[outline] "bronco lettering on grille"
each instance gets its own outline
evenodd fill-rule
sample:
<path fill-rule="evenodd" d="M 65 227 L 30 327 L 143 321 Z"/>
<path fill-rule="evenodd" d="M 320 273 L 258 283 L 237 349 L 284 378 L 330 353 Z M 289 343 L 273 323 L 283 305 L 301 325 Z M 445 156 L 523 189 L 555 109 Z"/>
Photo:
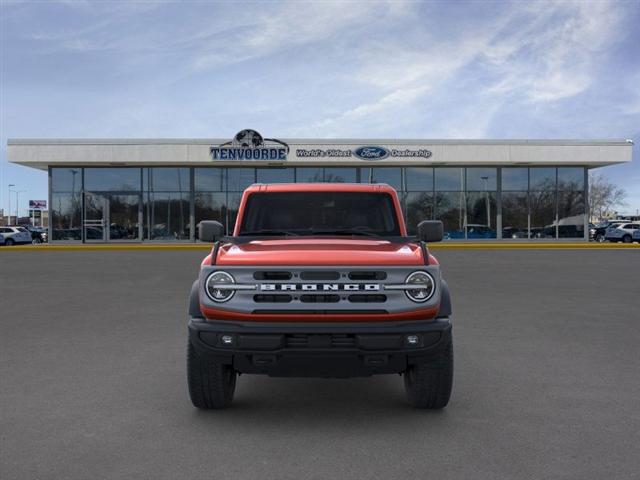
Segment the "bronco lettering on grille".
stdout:
<path fill-rule="evenodd" d="M 348 284 L 326 283 L 319 284 L 307 283 L 281 283 L 277 284 L 271 283 L 260 284 L 260 290 L 263 291 L 380 291 L 380 284 Z"/>

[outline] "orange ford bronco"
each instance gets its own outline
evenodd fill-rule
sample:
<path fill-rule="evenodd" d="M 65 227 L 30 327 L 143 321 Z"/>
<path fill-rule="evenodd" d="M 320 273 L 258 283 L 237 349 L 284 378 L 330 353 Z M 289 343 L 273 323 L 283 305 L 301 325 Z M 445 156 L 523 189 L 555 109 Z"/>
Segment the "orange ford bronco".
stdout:
<path fill-rule="evenodd" d="M 417 237 L 408 237 L 396 191 L 385 184 L 321 184 L 256 184 L 246 189 L 242 197 L 233 236 L 224 236 L 224 226 L 212 220 L 199 223 L 199 240 L 214 243 L 210 254 L 202 262 L 199 277 L 192 286 L 189 306 L 188 383 L 192 403 L 199 408 L 222 408 L 232 402 L 238 373 L 301 377 L 347 377 L 402 373 L 408 400 L 416 407 L 438 409 L 446 406 L 450 397 L 453 374 L 453 358 L 450 295 L 436 258 L 428 252 L 428 243 L 442 240 L 442 222 L 425 220 L 417 226 Z"/>

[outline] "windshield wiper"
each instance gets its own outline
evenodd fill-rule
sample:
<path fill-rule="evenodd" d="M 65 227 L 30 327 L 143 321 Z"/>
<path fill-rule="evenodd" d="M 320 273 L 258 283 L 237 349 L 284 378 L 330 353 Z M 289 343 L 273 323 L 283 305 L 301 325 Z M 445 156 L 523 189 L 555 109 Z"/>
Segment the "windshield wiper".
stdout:
<path fill-rule="evenodd" d="M 263 235 L 268 236 L 298 236 L 299 234 L 292 231 L 283 230 L 267 229 L 259 229 L 261 230 L 250 231 L 246 231 L 240 232 L 240 236 L 259 236 Z"/>
<path fill-rule="evenodd" d="M 314 230 L 312 234 L 323 235 L 357 235 L 375 237 L 380 237 L 381 235 L 370 231 L 357 229 L 338 229 L 334 230 Z"/>

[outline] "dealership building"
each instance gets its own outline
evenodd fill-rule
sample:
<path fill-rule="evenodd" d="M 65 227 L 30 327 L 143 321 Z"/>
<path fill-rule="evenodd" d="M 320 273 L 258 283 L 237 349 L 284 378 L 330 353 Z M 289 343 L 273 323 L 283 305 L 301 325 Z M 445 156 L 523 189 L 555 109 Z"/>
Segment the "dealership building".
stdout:
<path fill-rule="evenodd" d="M 398 190 L 409 231 L 413 234 L 418 221 L 437 218 L 444 222 L 446 238 L 451 240 L 530 239 L 553 241 L 588 239 L 588 169 L 631 161 L 633 143 L 629 140 L 432 140 L 380 139 L 268 139 L 251 130 L 244 130 L 231 139 L 13 139 L 8 142 L 8 161 L 48 172 L 49 234 L 53 242 L 112 242 L 195 241 L 196 226 L 202 219 L 218 220 L 232 230 L 243 189 L 255 183 L 327 182 L 386 183 Z"/>

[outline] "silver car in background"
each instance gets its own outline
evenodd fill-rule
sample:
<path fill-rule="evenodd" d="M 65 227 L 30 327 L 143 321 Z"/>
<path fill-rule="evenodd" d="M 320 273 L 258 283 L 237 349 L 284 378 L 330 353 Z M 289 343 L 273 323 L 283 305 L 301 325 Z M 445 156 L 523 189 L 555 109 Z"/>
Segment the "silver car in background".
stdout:
<path fill-rule="evenodd" d="M 605 238 L 608 241 L 616 242 L 621 241 L 625 243 L 630 243 L 633 241 L 633 237 L 634 233 L 640 229 L 640 223 L 634 222 L 627 222 L 629 223 L 624 223 L 617 226 L 607 228 Z"/>
<path fill-rule="evenodd" d="M 18 227 L 9 226 L 5 227 L 0 227 L 0 234 L 4 239 L 4 245 L 9 246 L 21 244 L 32 244 L 32 239 L 31 235 L 24 227 Z"/>

